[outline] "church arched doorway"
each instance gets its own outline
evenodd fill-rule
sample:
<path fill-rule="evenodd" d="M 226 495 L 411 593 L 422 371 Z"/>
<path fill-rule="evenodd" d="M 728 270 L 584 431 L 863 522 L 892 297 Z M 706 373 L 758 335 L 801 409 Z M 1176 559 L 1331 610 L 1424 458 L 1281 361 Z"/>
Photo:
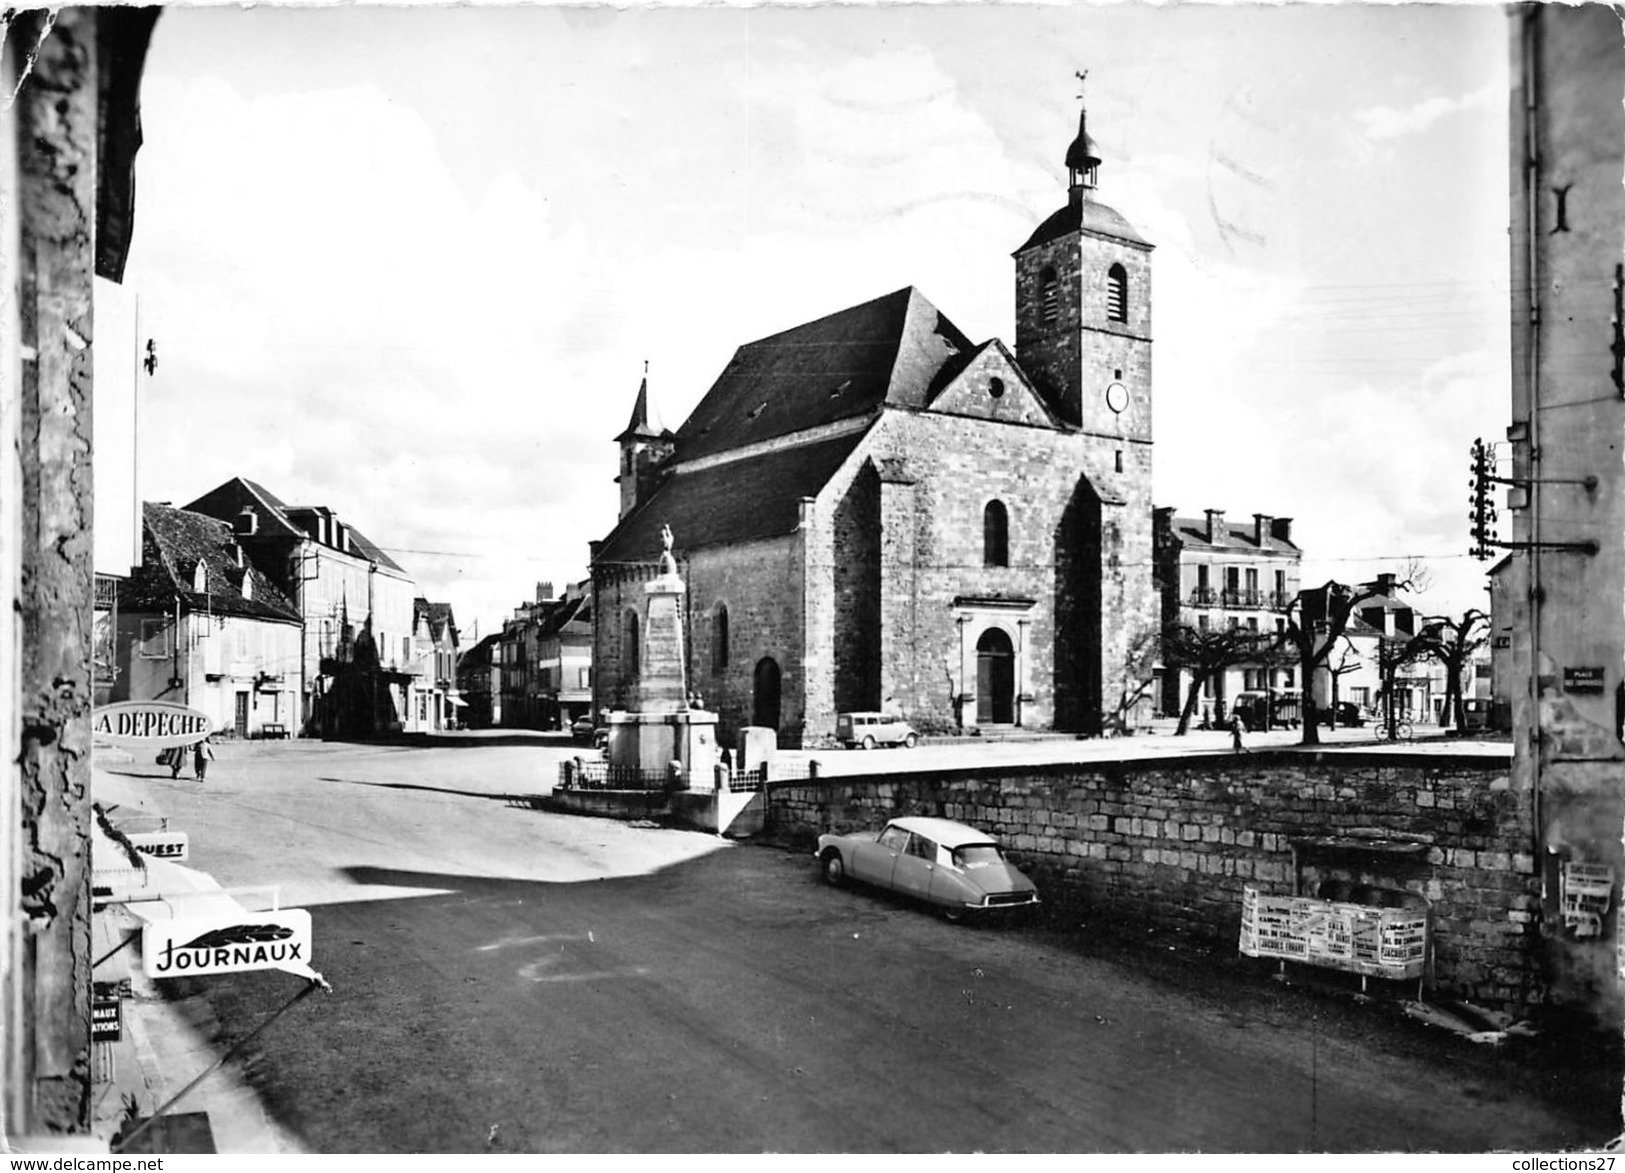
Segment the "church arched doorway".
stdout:
<path fill-rule="evenodd" d="M 1009 636 L 1001 629 L 994 627 L 984 632 L 977 643 L 977 724 L 1011 724 L 1014 720 L 1014 652 Z"/>
<path fill-rule="evenodd" d="M 781 694 L 780 670 L 775 660 L 770 657 L 764 657 L 756 664 L 754 675 L 753 725 L 777 730 L 779 726 Z"/>

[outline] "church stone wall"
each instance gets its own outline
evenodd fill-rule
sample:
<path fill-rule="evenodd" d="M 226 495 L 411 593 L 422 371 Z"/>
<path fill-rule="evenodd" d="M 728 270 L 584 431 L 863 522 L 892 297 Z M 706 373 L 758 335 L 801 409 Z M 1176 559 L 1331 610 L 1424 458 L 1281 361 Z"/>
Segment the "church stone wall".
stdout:
<path fill-rule="evenodd" d="M 809 568 L 809 599 L 823 598 L 840 615 L 878 592 L 879 687 L 863 708 L 890 697 L 924 731 L 956 728 L 962 716 L 955 696 L 975 692 L 974 645 L 986 626 L 983 616 L 960 629 L 954 601 L 961 597 L 1032 599 L 1029 610 L 1001 610 L 997 622 L 1015 630 L 1025 620 L 1022 726 L 1095 731 L 1103 700 L 1115 701 L 1125 649 L 1140 629 L 1157 624 L 1158 602 L 1151 583 L 1150 447 L 957 416 L 896 412 L 888 414 L 821 495 L 809 547 L 830 549 L 830 569 Z M 1079 482 L 1124 505 L 1106 507 L 1099 562 L 1106 579 L 1096 592 L 1089 589 L 1077 527 L 1065 523 L 1078 497 L 1094 498 Z M 983 566 L 983 510 L 993 498 L 1004 502 L 1009 514 L 1009 567 Z M 1069 623 L 1086 604 L 1094 623 L 1079 654 L 1088 663 L 1057 663 L 1058 610 Z M 855 671 L 807 689 L 846 701 L 855 680 L 869 687 L 872 679 Z M 809 712 L 808 735 L 815 741 L 833 733 L 834 705 Z M 859 513 L 880 518 L 878 535 L 842 520 Z M 861 627 L 854 624 L 830 660 L 839 665 Z M 1124 453 L 1124 472 L 1116 472 L 1117 452 Z"/>
<path fill-rule="evenodd" d="M 781 682 L 780 746 L 800 745 L 804 711 L 802 621 L 802 542 L 797 534 L 757 542 L 713 546 L 678 554 L 679 572 L 687 585 L 690 689 L 699 693 L 708 709 L 719 713 L 719 744 L 732 747 L 737 729 L 753 720 L 755 666 L 764 657 L 772 657 L 779 665 Z M 718 601 L 728 609 L 729 649 L 727 664 L 718 671 L 712 669 L 713 624 Z"/>

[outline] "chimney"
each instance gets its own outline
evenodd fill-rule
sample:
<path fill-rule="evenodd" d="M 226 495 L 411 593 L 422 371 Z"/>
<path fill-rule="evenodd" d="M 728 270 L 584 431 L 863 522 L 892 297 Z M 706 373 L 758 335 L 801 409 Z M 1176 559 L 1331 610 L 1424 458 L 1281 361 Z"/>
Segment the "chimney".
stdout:
<path fill-rule="evenodd" d="M 1270 523 L 1271 536 L 1277 541 L 1283 543 L 1291 543 L 1292 518 L 1271 518 Z"/>
<path fill-rule="evenodd" d="M 235 520 L 234 534 L 238 536 L 253 536 L 257 534 L 258 522 L 257 514 L 251 506 L 245 506 L 240 512 Z"/>
<path fill-rule="evenodd" d="M 1207 539 L 1210 544 L 1221 544 L 1225 530 L 1225 514 L 1223 510 L 1205 509 L 1207 525 Z"/>
<path fill-rule="evenodd" d="M 544 581 L 536 584 L 536 603 L 542 603 L 551 600 L 554 596 L 552 583 Z"/>

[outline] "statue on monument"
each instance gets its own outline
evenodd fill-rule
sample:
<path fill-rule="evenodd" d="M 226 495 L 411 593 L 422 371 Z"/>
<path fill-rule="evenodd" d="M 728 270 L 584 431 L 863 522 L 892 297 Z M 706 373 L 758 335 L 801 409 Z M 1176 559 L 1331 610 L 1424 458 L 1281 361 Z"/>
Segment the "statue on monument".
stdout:
<path fill-rule="evenodd" d="M 660 557 L 660 574 L 663 576 L 667 575 L 676 576 L 677 570 L 672 550 L 674 538 L 668 523 L 663 523 L 661 534 L 664 549 Z"/>

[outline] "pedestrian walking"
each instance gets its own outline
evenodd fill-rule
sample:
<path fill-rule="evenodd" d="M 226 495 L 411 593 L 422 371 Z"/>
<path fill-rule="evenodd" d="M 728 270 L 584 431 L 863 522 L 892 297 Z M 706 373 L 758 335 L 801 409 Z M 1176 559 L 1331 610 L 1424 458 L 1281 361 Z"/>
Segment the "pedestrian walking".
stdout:
<path fill-rule="evenodd" d="M 1243 734 L 1246 728 L 1245 722 L 1239 713 L 1232 713 L 1230 724 L 1234 752 L 1239 753 L 1245 752 L 1243 741 Z"/>
<path fill-rule="evenodd" d="M 177 779 L 184 763 L 185 757 L 184 747 L 172 747 L 164 751 L 163 762 L 170 767 L 172 780 Z"/>
<path fill-rule="evenodd" d="M 214 758 L 208 736 L 201 741 L 195 744 L 193 761 L 196 780 L 201 783 L 205 780 L 207 769 L 207 763 Z"/>

